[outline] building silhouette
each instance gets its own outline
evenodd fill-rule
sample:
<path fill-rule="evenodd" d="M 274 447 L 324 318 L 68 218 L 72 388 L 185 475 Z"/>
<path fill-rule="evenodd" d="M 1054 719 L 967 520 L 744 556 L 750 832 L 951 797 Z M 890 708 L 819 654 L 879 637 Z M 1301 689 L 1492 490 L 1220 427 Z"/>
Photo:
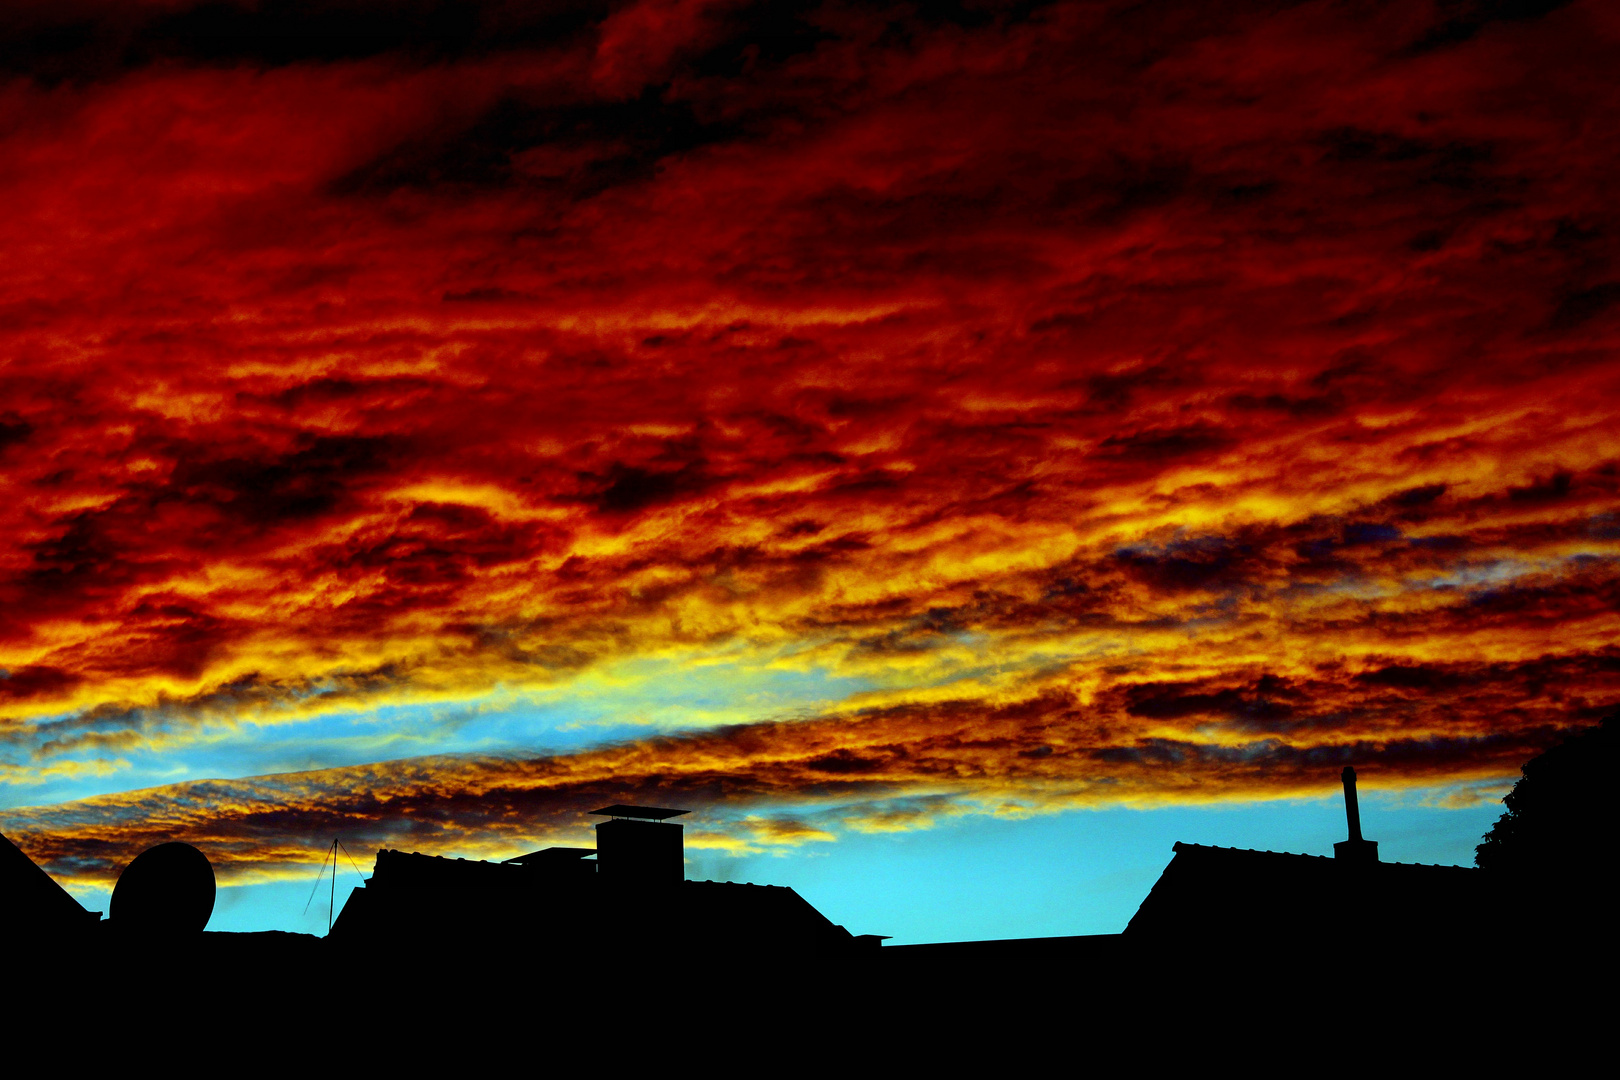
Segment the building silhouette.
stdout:
<path fill-rule="evenodd" d="M 617 804 L 597 810 L 596 847 L 548 847 L 497 863 L 380 849 L 370 879 L 352 891 L 331 929 L 330 940 L 345 947 L 454 949 L 521 947 L 554 956 L 690 954 L 767 957 L 829 957 L 876 948 L 882 936 L 850 934 L 788 887 L 685 879 L 682 810 Z M 1347 766 L 1342 773 L 1348 834 L 1331 857 L 1175 843 L 1171 860 L 1121 934 L 886 947 L 881 950 L 891 964 L 929 966 L 1041 955 L 1094 958 L 1139 949 L 1241 950 L 1251 955 L 1321 942 L 1420 948 L 1467 947 L 1503 918 L 1504 894 L 1488 876 L 1471 867 L 1384 863 L 1375 842 L 1361 836 L 1355 772 Z M 14 844 L 0 836 L 0 912 L 10 926 L 65 939 L 80 936 L 101 921 L 100 913 L 86 910 Z"/>
<path fill-rule="evenodd" d="M 596 825 L 597 847 L 550 847 L 498 863 L 379 850 L 371 878 L 351 893 L 330 933 L 335 945 L 373 949 L 414 943 L 459 949 L 491 948 L 537 950 L 553 958 L 745 957 L 774 960 L 825 958 L 879 945 L 880 937 L 856 936 L 828 919 L 789 887 L 685 880 L 683 826 L 671 820 L 686 811 L 616 804 L 593 812 L 609 819 Z"/>
<path fill-rule="evenodd" d="M 1477 868 L 1380 862 L 1377 843 L 1362 837 L 1354 768 L 1346 767 L 1342 775 L 1349 839 L 1335 844 L 1333 857 L 1175 843 L 1173 857 L 1123 932 L 1128 942 L 1150 945 L 1220 949 L 1239 943 L 1248 950 L 1292 949 L 1314 941 L 1381 945 L 1422 942 L 1431 947 L 1469 942 L 1496 912 L 1493 890 Z"/>
<path fill-rule="evenodd" d="M 7 838 L 0 834 L 0 919 L 14 937 L 54 940 L 80 935 L 100 920 L 100 912 L 87 910 L 25 853 Z"/>
<path fill-rule="evenodd" d="M 1488 875 L 1468 868 L 1387 864 L 1360 834 L 1353 769 L 1344 773 L 1348 836 L 1329 857 L 1180 844 L 1123 934 L 892 946 L 834 924 L 790 888 L 684 880 L 682 811 L 619 805 L 603 808 L 595 848 L 550 847 L 498 863 L 380 850 L 370 879 L 352 892 L 327 938 L 281 932 L 129 935 L 84 909 L 9 841 L 0 846 L 0 903 L 22 941 L 6 1001 L 15 1031 L 62 1041 L 96 1036 L 156 1048 L 171 1065 L 207 1049 L 224 1061 L 263 1051 L 244 1031 L 272 1031 L 306 1057 L 364 1049 L 371 1071 L 530 1067 L 537 1061 L 664 1068 L 703 1039 L 702 1059 L 842 1067 L 1049 1068 L 1059 1053 L 1094 1059 L 1288 1067 L 1391 1051 L 1410 1067 L 1454 1065 L 1460 1036 L 1531 1048 L 1550 1072 L 1574 1071 L 1582 1045 L 1607 1036 L 1608 998 L 1584 991 L 1587 969 L 1606 970 L 1613 938 L 1592 939 L 1579 919 L 1560 930 L 1502 903 Z"/>

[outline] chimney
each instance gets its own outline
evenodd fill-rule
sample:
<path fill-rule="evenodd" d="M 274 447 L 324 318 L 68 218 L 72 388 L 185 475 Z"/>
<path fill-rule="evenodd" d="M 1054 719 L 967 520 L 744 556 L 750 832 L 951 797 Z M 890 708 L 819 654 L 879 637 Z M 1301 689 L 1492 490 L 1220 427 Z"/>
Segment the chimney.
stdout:
<path fill-rule="evenodd" d="M 616 804 L 593 812 L 613 819 L 596 824 L 597 874 L 609 883 L 642 886 L 677 884 L 685 879 L 683 827 L 666 819 L 686 814 L 684 810 Z"/>
<path fill-rule="evenodd" d="M 1356 774 L 1354 768 L 1346 765 L 1341 774 L 1347 818 L 1349 838 L 1334 845 L 1335 858 L 1358 863 L 1368 862 L 1373 863 L 1378 862 L 1377 842 L 1365 840 L 1362 836 L 1356 786 Z"/>

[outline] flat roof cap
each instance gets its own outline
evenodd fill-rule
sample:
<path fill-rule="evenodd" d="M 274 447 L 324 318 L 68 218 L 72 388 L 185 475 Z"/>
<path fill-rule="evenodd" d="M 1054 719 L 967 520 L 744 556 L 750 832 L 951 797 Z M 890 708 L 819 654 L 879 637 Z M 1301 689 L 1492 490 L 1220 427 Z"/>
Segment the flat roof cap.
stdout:
<path fill-rule="evenodd" d="M 688 811 L 676 809 L 616 804 L 590 812 L 595 815 L 653 820 L 662 820 L 687 814 Z"/>
<path fill-rule="evenodd" d="M 596 848 L 554 847 L 550 847 L 505 860 L 508 864 L 523 864 L 532 862 L 561 861 L 584 858 L 596 854 Z"/>

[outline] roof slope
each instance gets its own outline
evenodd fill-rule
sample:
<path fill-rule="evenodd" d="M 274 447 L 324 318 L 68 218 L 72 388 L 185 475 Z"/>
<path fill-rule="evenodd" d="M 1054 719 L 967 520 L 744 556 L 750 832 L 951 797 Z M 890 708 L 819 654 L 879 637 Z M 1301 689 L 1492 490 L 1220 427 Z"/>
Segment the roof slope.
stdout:
<path fill-rule="evenodd" d="M 0 834 L 0 920 L 13 931 L 40 930 L 49 932 L 76 931 L 100 919 L 100 913 L 87 910 L 24 852 L 7 838 Z"/>
<path fill-rule="evenodd" d="M 1453 936 L 1472 932 L 1489 913 L 1492 893 L 1473 868 L 1391 863 L 1356 863 L 1318 856 L 1176 843 L 1174 856 L 1124 931 L 1130 937 L 1182 944 L 1276 946 L 1328 939 L 1372 939 L 1421 935 Z"/>

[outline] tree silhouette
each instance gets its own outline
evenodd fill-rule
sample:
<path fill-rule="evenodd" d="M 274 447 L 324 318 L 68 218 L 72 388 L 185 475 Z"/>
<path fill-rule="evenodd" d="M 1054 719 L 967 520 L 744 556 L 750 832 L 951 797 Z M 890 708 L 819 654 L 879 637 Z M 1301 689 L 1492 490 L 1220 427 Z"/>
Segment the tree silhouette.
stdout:
<path fill-rule="evenodd" d="M 1615 751 L 1620 712 L 1605 718 L 1600 725 L 1547 750 L 1521 767 L 1522 775 L 1504 801 L 1507 809 L 1476 849 L 1475 865 L 1496 876 L 1563 888 L 1595 879 L 1607 861 L 1608 845 L 1614 841 L 1617 814 L 1614 801 Z"/>

